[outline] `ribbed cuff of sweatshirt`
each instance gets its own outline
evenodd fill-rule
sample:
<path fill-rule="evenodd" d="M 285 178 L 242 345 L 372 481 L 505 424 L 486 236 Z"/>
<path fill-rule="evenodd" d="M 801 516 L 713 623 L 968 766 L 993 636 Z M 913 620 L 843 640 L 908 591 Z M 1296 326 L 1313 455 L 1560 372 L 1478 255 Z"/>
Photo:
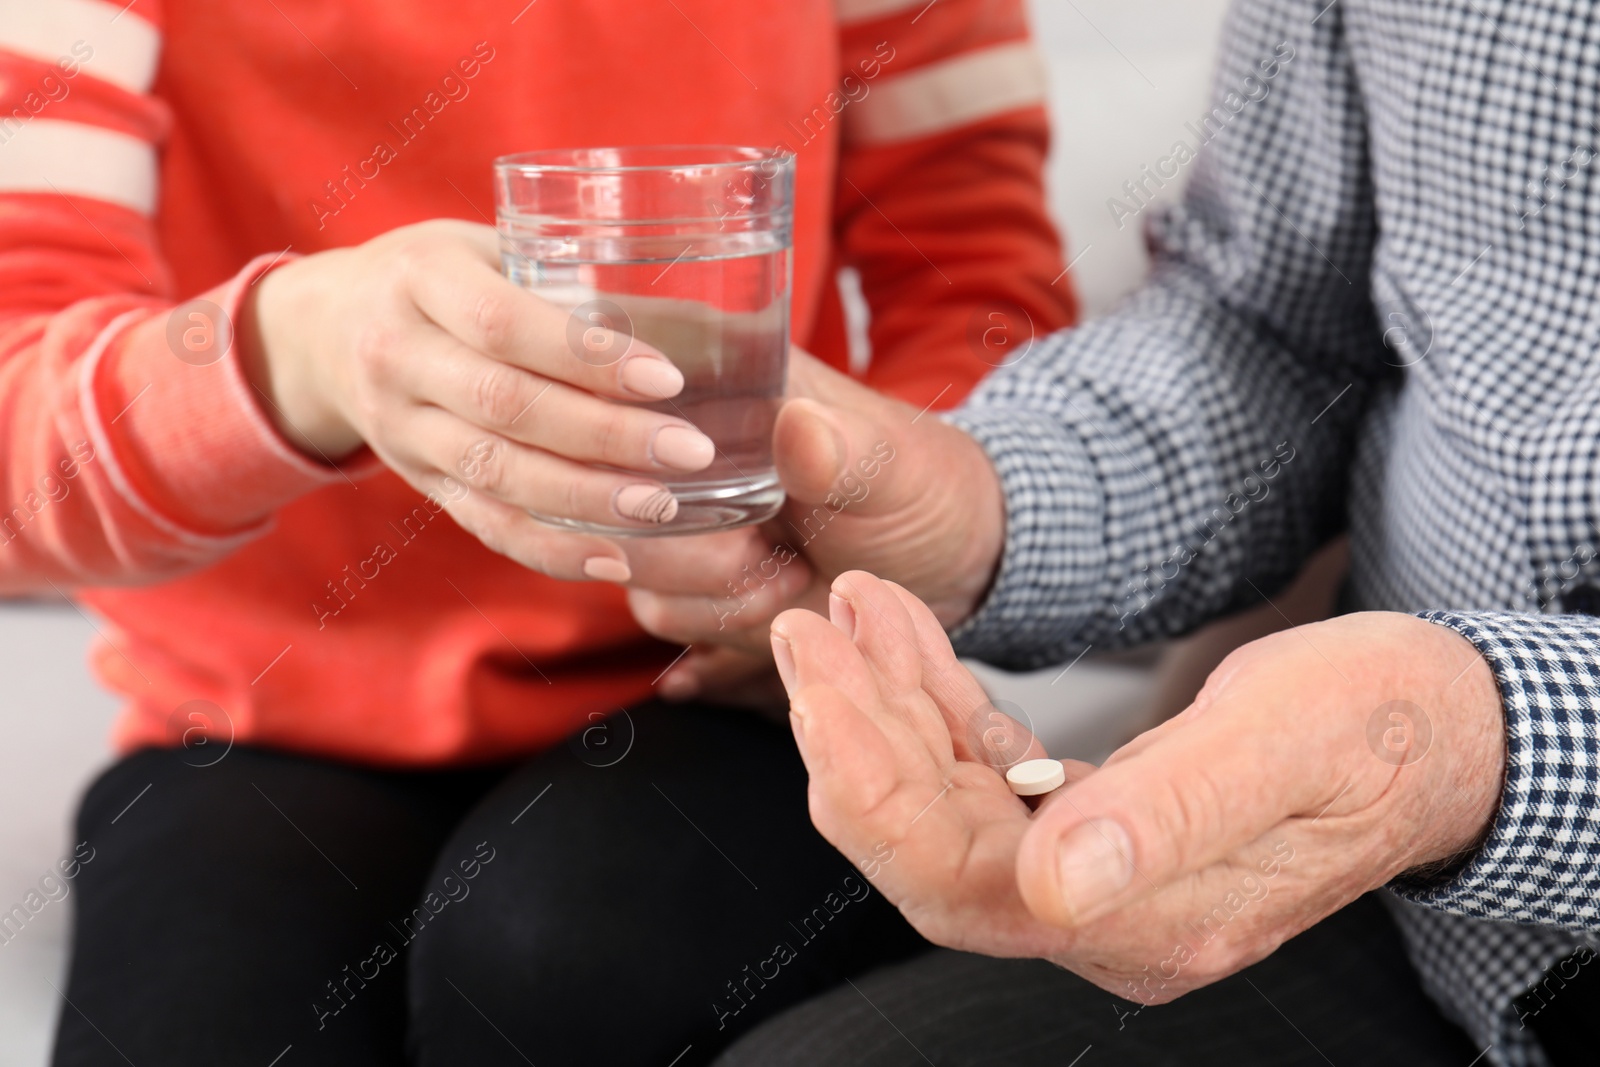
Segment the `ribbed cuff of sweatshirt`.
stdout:
<path fill-rule="evenodd" d="M 154 524 L 187 541 L 245 540 L 259 533 L 277 509 L 308 493 L 328 485 L 349 484 L 383 466 L 366 448 L 336 465 L 309 457 L 284 438 L 265 412 L 266 399 L 246 377 L 231 333 L 252 284 L 289 257 L 263 256 L 251 261 L 230 281 L 165 313 L 130 312 L 109 325 L 83 363 L 79 384 L 89 432 L 116 489 Z"/>

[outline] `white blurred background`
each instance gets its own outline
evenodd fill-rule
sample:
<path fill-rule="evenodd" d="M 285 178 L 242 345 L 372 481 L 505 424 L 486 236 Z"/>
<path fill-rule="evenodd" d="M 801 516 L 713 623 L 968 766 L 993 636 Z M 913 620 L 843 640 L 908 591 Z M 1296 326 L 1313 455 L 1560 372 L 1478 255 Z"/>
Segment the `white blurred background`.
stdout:
<path fill-rule="evenodd" d="M 1119 230 L 1105 204 L 1144 165 L 1163 155 L 1203 107 L 1225 0 L 1032 0 L 1035 33 L 1051 64 L 1051 102 L 1056 131 L 1049 177 L 1052 208 L 1066 236 L 1080 294 L 1089 315 L 1102 312 L 1137 283 L 1146 266 L 1139 228 L 1131 222 Z M 73 607 L 0 604 L 0 670 L 3 741 L 0 745 L 0 912 L 10 910 L 62 856 L 70 855 L 69 822 L 77 796 L 92 774 L 110 758 L 106 741 L 115 703 L 90 680 L 84 662 L 93 624 Z M 981 670 L 985 684 L 1008 712 L 1020 707 L 1056 754 L 1098 758 L 1141 724 L 1155 684 L 1149 668 L 1088 658 L 1063 673 L 1059 668 L 1026 677 Z M 62 986 L 71 899 L 46 906 L 11 942 L 0 944 L 0 1067 L 43 1067 L 60 1002 L 50 983 Z"/>

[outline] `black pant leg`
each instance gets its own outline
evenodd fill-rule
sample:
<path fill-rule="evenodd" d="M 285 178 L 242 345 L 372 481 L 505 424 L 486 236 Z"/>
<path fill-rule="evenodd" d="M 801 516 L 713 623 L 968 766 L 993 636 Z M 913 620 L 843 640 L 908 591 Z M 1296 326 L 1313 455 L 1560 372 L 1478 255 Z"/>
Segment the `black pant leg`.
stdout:
<path fill-rule="evenodd" d="M 523 767 L 477 807 L 444 849 L 432 882 L 451 874 L 450 859 L 486 845 L 496 853 L 471 884 L 470 896 L 445 908 L 411 947 L 412 1040 L 420 1067 L 535 1063 L 542 1067 L 702 1064 L 754 1023 L 869 967 L 927 946 L 808 821 L 805 772 L 788 730 L 744 713 L 689 707 L 648 706 L 611 720 Z"/>
<path fill-rule="evenodd" d="M 1057 1067 L 1115 1064 L 1121 1067 L 1326 1067 L 1327 1063 L 1383 1067 L 1467 1067 L 1481 1052 L 1428 1001 L 1403 951 L 1399 934 L 1381 903 L 1370 894 L 1282 946 L 1274 955 L 1225 980 L 1164 1005 L 1140 1008 L 1044 961 L 997 959 L 940 949 L 870 974 L 776 1018 L 728 1050 L 715 1067 L 908 1067 Z"/>
<path fill-rule="evenodd" d="M 282 1067 L 402 1064 L 404 955 L 379 968 L 369 963 L 379 940 L 400 941 L 388 926 L 411 914 L 441 844 L 463 814 L 504 772 L 429 774 L 384 773 L 247 748 L 235 748 L 213 766 L 197 767 L 191 750 L 144 750 L 117 763 L 90 787 L 77 818 L 77 838 L 94 851 L 71 884 L 76 916 L 70 970 L 53 1059 L 55 1067 L 124 1067 L 128 1062 L 175 1067 L 270 1063 L 292 1045 Z"/>

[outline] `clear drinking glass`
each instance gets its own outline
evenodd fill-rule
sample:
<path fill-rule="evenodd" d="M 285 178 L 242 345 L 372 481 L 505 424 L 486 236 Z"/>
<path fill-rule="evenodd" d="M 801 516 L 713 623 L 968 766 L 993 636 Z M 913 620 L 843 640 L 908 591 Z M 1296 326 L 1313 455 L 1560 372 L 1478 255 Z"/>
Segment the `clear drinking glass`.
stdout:
<path fill-rule="evenodd" d="M 684 373 L 685 389 L 671 400 L 641 405 L 686 419 L 710 437 L 718 449 L 712 465 L 703 471 L 661 479 L 679 501 L 674 520 L 648 529 L 603 526 L 536 514 L 553 525 L 619 536 L 696 533 L 759 522 L 776 513 L 784 500 L 771 457 L 771 437 L 786 372 L 792 263 L 793 157 L 758 148 L 730 146 L 647 146 L 549 150 L 504 157 L 495 162 L 497 218 L 504 272 L 514 283 L 569 311 L 568 344 L 575 357 L 600 366 L 620 360 L 628 343 L 605 330 L 639 338 L 662 351 Z"/>

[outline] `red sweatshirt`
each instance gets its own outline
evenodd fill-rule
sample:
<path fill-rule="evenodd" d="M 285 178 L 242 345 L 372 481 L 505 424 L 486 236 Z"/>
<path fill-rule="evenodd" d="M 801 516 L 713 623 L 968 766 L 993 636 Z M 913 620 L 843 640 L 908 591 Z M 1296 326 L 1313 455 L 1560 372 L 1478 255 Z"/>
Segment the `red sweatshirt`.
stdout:
<path fill-rule="evenodd" d="M 232 352 L 210 363 L 192 358 L 184 331 L 214 328 L 181 301 L 201 297 L 233 316 L 251 283 L 281 256 L 345 246 L 426 217 L 492 218 L 491 159 L 507 152 L 576 145 L 711 142 L 785 146 L 799 153 L 793 336 L 837 366 L 846 362 L 835 268 L 855 265 L 872 312 L 870 384 L 916 402 L 952 406 L 989 367 L 968 337 L 995 302 L 1022 308 L 1041 332 L 1067 324 L 1073 309 L 1040 189 L 1047 134 L 1040 64 L 1029 48 L 1019 0 L 795 0 L 753 8 L 736 0 L 458 0 L 447 8 L 422 0 L 134 0 L 48 0 L 8 12 L 0 40 L 0 592 L 72 592 L 105 618 L 91 660 L 101 679 L 130 702 L 116 734 L 121 748 L 180 741 L 194 700 L 215 705 L 235 741 L 386 765 L 438 765 L 504 757 L 548 745 L 599 713 L 640 700 L 677 651 L 644 637 L 614 586 L 555 582 L 489 552 L 364 452 L 338 470 L 303 455 L 276 433 Z"/>

